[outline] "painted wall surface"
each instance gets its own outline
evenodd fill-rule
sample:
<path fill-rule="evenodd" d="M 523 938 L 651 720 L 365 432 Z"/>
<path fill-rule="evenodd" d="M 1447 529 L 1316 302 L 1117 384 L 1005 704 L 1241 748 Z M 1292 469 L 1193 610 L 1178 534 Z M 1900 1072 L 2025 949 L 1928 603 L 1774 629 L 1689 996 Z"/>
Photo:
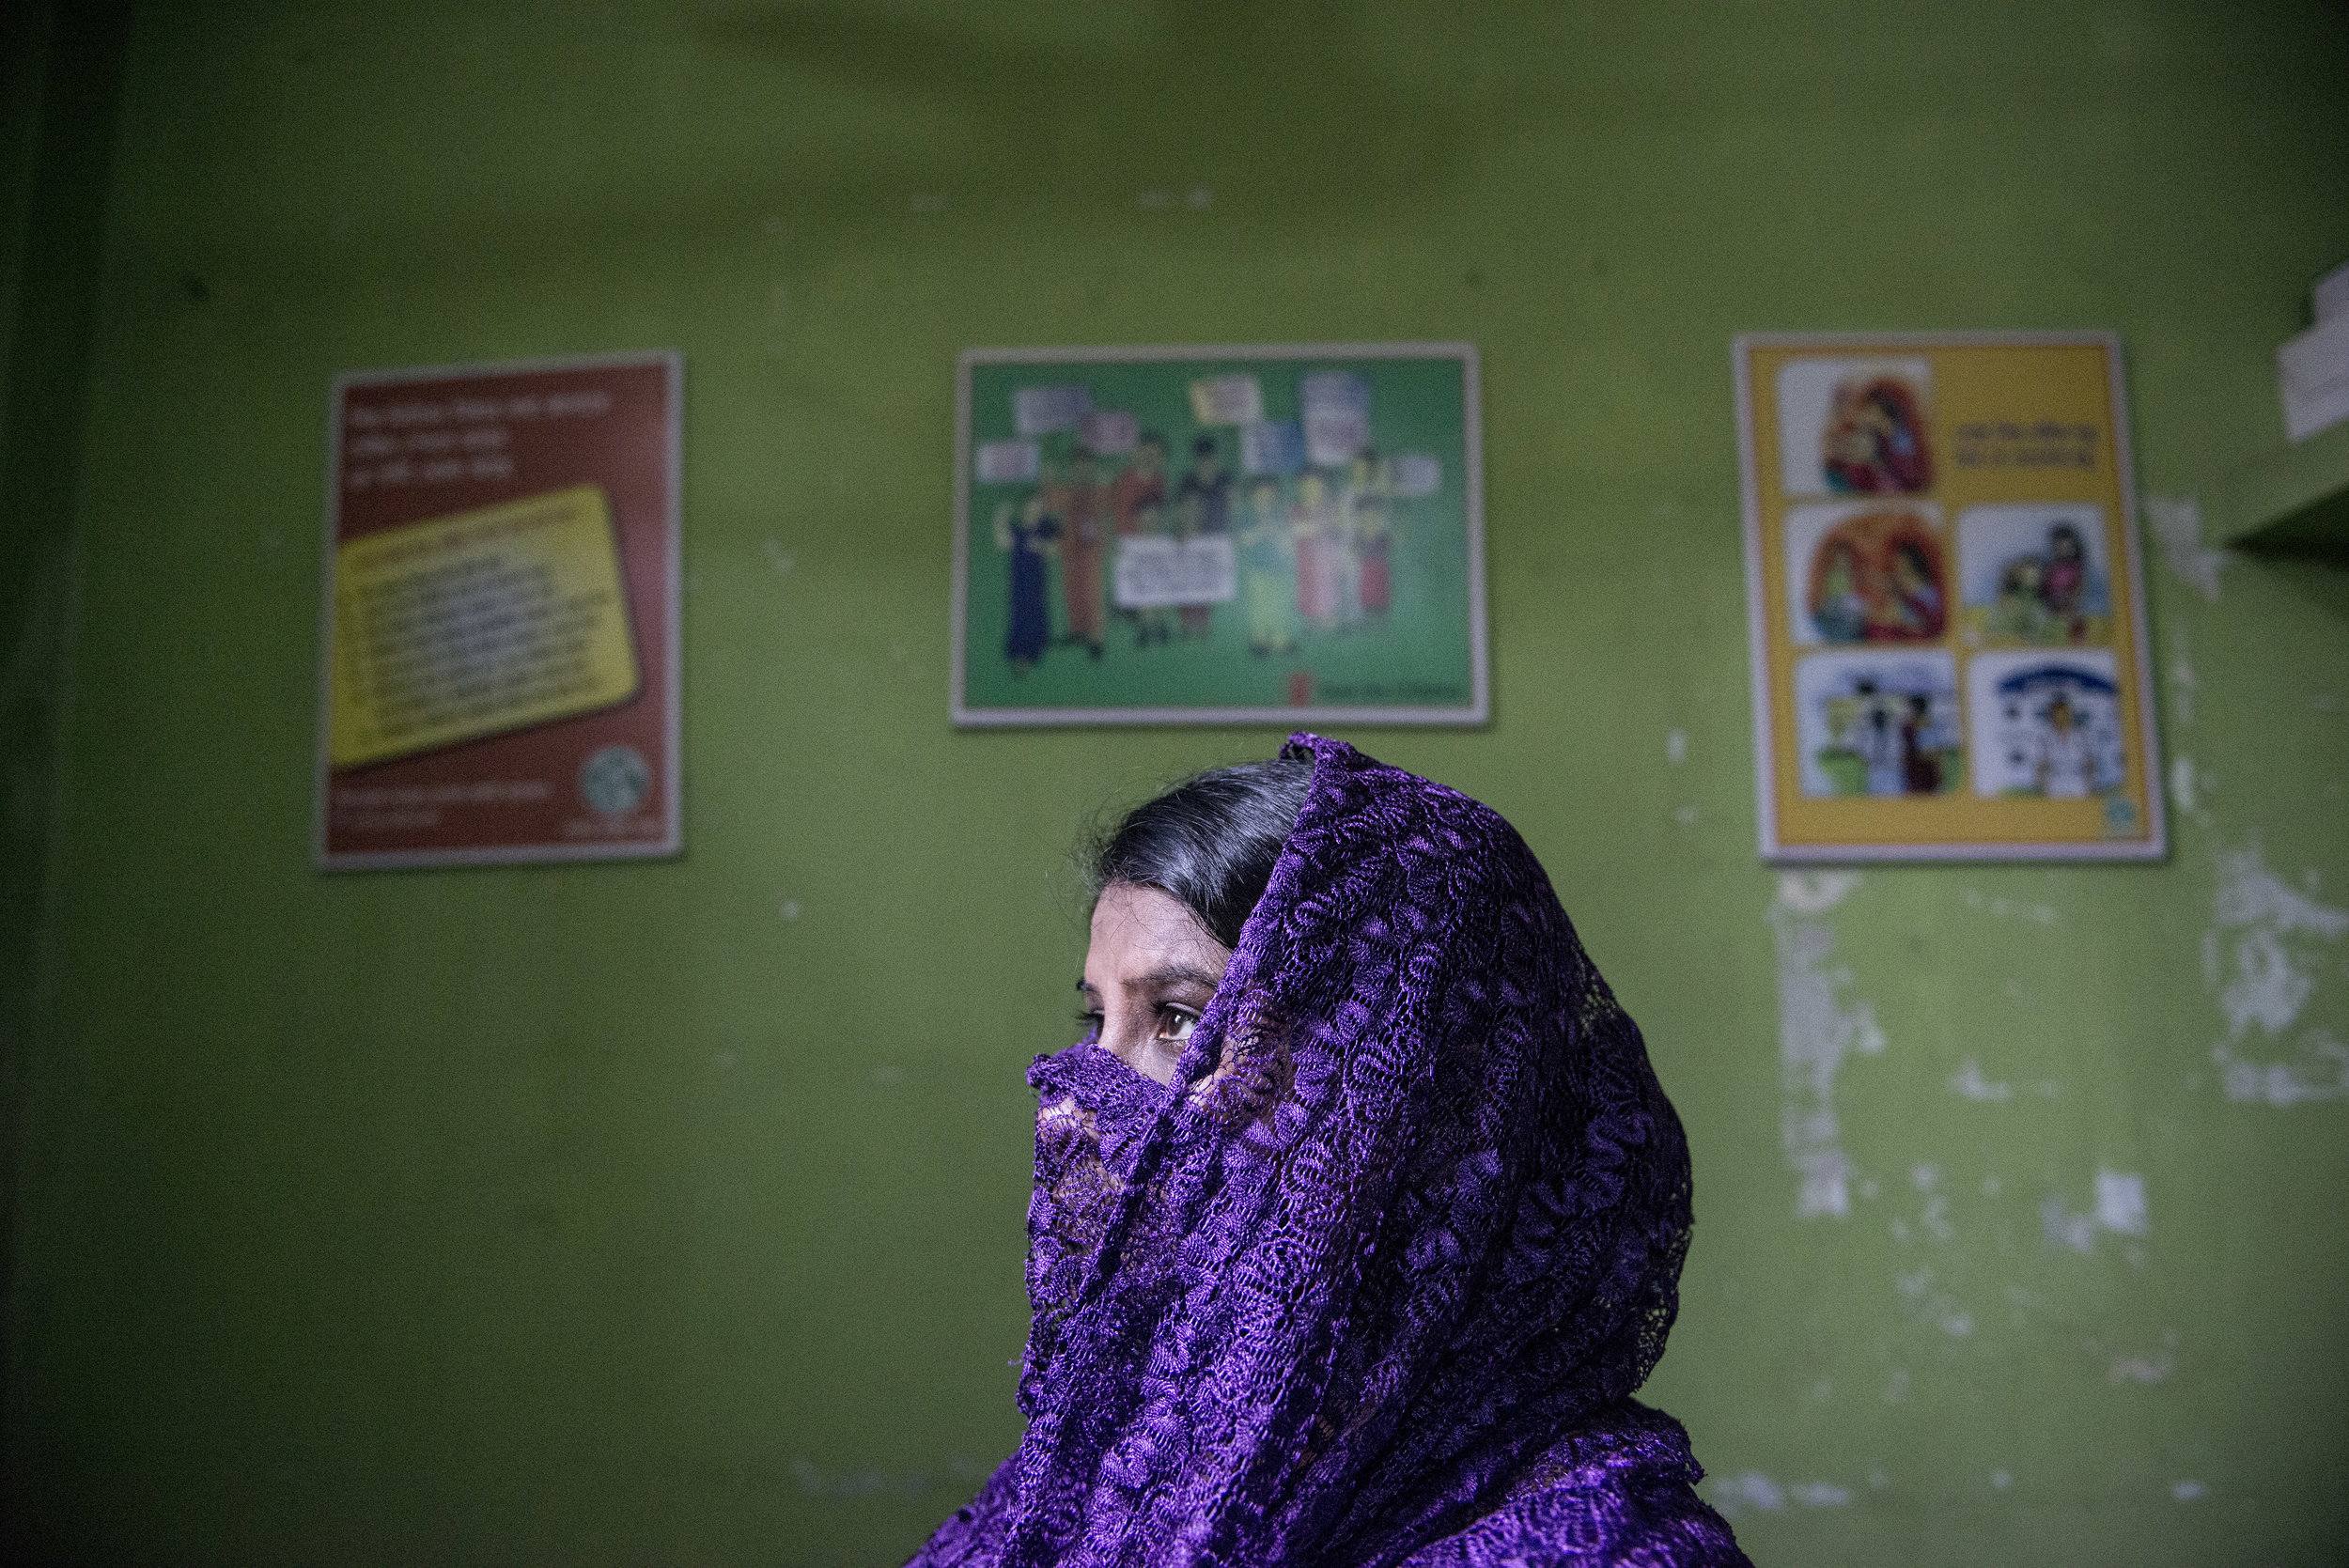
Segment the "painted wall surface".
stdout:
<path fill-rule="evenodd" d="M 1090 815 L 1189 768 L 1268 752 L 1269 730 L 954 734 L 945 723 L 953 361 L 966 345 L 1465 338 L 1482 346 L 1496 721 L 1485 731 L 1348 737 L 1493 802 L 1525 831 L 1649 1042 L 1696 1148 L 1699 1223 L 1679 1327 L 1648 1396 L 1688 1421 L 1721 1505 L 1762 1564 L 2332 1562 L 2349 1528 L 2349 578 L 2339 564 L 2219 556 L 2199 546 L 2193 497 L 2280 437 L 2271 351 L 2304 323 L 2305 283 L 2349 252 L 2349 17 L 2326 3 L 1436 5 L 503 4 L 148 5 L 129 35 L 77 477 L 78 568 L 35 1032 L 27 1049 L 6 1414 L 8 1528 L 52 1560 L 892 1563 L 1013 1445 L 1031 1054 L 1063 1044 L 1082 929 L 1066 851 Z M 1884 869 L 1781 877 L 1757 863 L 1728 341 L 1740 329 L 2114 328 L 2127 342 L 2176 852 L 2159 867 Z M 654 347 L 687 354 L 686 857 L 672 863 L 323 877 L 306 862 L 327 381 L 339 369 Z"/>

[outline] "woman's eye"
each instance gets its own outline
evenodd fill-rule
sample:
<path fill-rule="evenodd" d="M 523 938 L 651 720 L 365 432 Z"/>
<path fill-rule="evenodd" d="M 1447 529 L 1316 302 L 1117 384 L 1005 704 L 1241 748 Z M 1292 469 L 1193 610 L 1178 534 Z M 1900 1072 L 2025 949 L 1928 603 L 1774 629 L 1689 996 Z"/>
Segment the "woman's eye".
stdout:
<path fill-rule="evenodd" d="M 1185 1010 L 1172 1007 L 1161 1010 L 1158 1036 L 1160 1040 L 1178 1045 L 1188 1042 L 1198 1020 L 1198 1016 Z"/>
<path fill-rule="evenodd" d="M 1075 1016 L 1077 1023 L 1089 1033 L 1097 1034 L 1103 1025 L 1103 1015 L 1097 1011 L 1079 1011 Z"/>

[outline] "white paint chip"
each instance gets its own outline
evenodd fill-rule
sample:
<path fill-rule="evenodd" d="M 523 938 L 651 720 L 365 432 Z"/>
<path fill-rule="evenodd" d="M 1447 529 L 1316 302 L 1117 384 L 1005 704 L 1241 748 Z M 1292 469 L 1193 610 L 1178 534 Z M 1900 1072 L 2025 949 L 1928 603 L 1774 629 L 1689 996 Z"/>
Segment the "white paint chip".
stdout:
<path fill-rule="evenodd" d="M 2093 1252 L 2095 1237 L 2095 1222 L 2092 1215 L 2072 1213 L 2060 1196 L 2051 1195 L 2043 1202 L 2041 1208 L 2044 1234 L 2048 1247 L 2088 1253 Z"/>
<path fill-rule="evenodd" d="M 771 569 L 777 577 L 787 577 L 796 567 L 796 557 L 784 550 L 779 541 L 770 537 L 762 540 L 762 549 Z"/>
<path fill-rule="evenodd" d="M 1665 742 L 1666 754 L 1669 762 L 1674 765 L 1685 764 L 1688 753 L 1688 735 L 1683 729 L 1673 728 L 1667 732 Z"/>
<path fill-rule="evenodd" d="M 2174 646 L 2170 666 L 2170 676 L 2172 693 L 2172 714 L 2180 728 L 2190 727 L 2194 722 L 2194 702 L 2198 692 L 2198 679 L 2190 656 L 2189 637 L 2183 620 L 2175 624 L 2171 636 Z"/>
<path fill-rule="evenodd" d="M 2092 1254 L 2099 1232 L 2143 1239 L 2152 1234 L 2142 1175 L 2100 1169 L 2094 1175 L 2092 1206 L 2085 1212 L 2073 1211 L 2061 1194 L 2050 1194 L 2040 1205 L 2044 1235 L 2048 1248 Z M 2124 1248 L 2124 1255 L 2132 1264 L 2142 1265 L 2142 1249 Z"/>
<path fill-rule="evenodd" d="M 2197 810 L 2197 798 L 2195 767 L 2191 757 L 2181 753 L 2172 758 L 2170 772 L 2170 792 L 2172 802 L 2183 813 L 2193 815 Z"/>
<path fill-rule="evenodd" d="M 786 898 L 781 901 L 779 908 L 780 917 L 786 922 L 795 922 L 801 918 L 802 911 L 801 907 L 798 900 Z"/>
<path fill-rule="evenodd" d="M 1975 1329 L 1975 1319 L 1949 1291 L 1937 1288 L 1935 1272 L 1929 1267 L 1895 1276 L 1895 1289 L 1910 1316 L 1935 1327 L 1954 1340 L 1969 1338 Z"/>
<path fill-rule="evenodd" d="M 2142 1237 L 2151 1234 L 2142 1176 L 2100 1170 L 2095 1176 L 2096 1209 L 2095 1216 L 2098 1226 L 2116 1234 Z"/>
<path fill-rule="evenodd" d="M 1981 1102 L 2002 1102 L 2012 1098 L 2015 1090 L 2010 1082 L 1990 1080 L 1985 1076 L 1978 1058 L 1968 1057 L 1948 1081 L 1952 1091 L 1970 1100 Z"/>
<path fill-rule="evenodd" d="M 1778 880 L 1777 903 L 1796 912 L 1808 915 L 1823 914 L 1840 905 L 1859 884 L 1859 874 L 1849 872 L 1829 872 L 1812 875 L 1790 873 L 1781 875 Z"/>
<path fill-rule="evenodd" d="M 2278 1107 L 2349 1098 L 2349 1050 L 2325 1027 L 2313 1026 L 2291 1034 L 2316 990 L 2316 975 L 2330 958 L 2320 944 L 2337 943 L 2349 932 L 2349 912 L 2327 905 L 2284 880 L 2268 867 L 2256 835 L 2243 848 L 2220 852 L 2214 898 L 2214 922 L 2202 938 L 2202 960 L 2206 984 L 2217 989 L 2228 1036 L 2212 1048 L 2229 1099 Z"/>
<path fill-rule="evenodd" d="M 2197 1480 L 2186 1479 L 2174 1483 L 2170 1490 L 2173 1499 L 2182 1503 L 2197 1501 L 2207 1496 L 2207 1487 Z"/>
<path fill-rule="evenodd" d="M 2060 923 L 2061 917 L 2053 906 L 1983 894 L 1979 889 L 1967 889 L 1962 896 L 1967 908 L 1988 913 L 1999 918 L 2015 919 L 2045 926 L 2052 926 Z"/>
<path fill-rule="evenodd" d="M 1716 1476 L 1703 1483 L 1702 1490 L 1708 1502 L 1725 1516 L 1733 1519 L 1749 1511 L 1776 1514 L 1785 1512 L 1790 1501 L 1804 1508 L 1847 1507 L 1855 1498 L 1851 1489 L 1825 1481 L 1811 1481 L 1782 1485 L 1759 1470 L 1748 1470 L 1735 1476 Z"/>
<path fill-rule="evenodd" d="M 2220 594 L 2220 573 L 2229 557 L 2224 551 L 2205 548 L 2201 541 L 2199 505 L 2194 497 L 2146 497 L 2145 514 L 2166 565 L 2175 576 L 2199 591 L 2205 598 L 2216 602 Z"/>
<path fill-rule="evenodd" d="M 1700 818 L 1700 809 L 1692 804 L 1685 804 L 1676 808 L 1673 813 L 1673 820 L 1682 827 L 1689 827 L 1695 825 Z"/>
<path fill-rule="evenodd" d="M 1844 1003 L 1842 994 L 1852 979 L 1848 970 L 1827 967 L 1835 944 L 1832 930 L 1821 917 L 1840 904 L 1859 884 L 1858 874 L 1836 872 L 1814 875 L 1782 874 L 1768 916 L 1775 939 L 1781 1067 L 1781 1141 L 1789 1164 L 1800 1176 L 1796 1203 L 1797 1218 L 1847 1217 L 1855 1170 L 1843 1150 L 1835 1101 L 1835 1081 L 1847 1056 L 1880 1053 L 1887 1044 L 1869 1002 Z"/>
<path fill-rule="evenodd" d="M 1719 1479 L 1708 1487 L 1709 1501 L 1723 1514 L 1733 1518 L 1749 1507 L 1771 1513 L 1784 1512 L 1786 1504 L 1783 1489 L 1760 1471 L 1747 1471 L 1735 1477 Z"/>
<path fill-rule="evenodd" d="M 1996 1489 L 2006 1490 L 2012 1486 L 2014 1478 L 2007 1470 L 2001 1468 L 1993 1471 L 1989 1478 L 1990 1484 Z"/>

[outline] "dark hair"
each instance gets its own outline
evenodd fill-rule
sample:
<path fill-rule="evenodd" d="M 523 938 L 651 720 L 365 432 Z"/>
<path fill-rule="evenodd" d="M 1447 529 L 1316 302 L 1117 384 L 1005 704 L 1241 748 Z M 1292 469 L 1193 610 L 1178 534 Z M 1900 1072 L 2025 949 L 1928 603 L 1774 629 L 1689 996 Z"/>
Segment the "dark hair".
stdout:
<path fill-rule="evenodd" d="M 1313 768 L 1308 760 L 1269 759 L 1201 772 L 1129 812 L 1090 854 L 1088 870 L 1095 896 L 1113 882 L 1151 887 L 1172 895 L 1190 909 L 1206 931 L 1227 949 L 1237 946 L 1241 926 L 1265 892 L 1283 845 L 1303 804 Z"/>
<path fill-rule="evenodd" d="M 1218 444 L 1213 435 L 1203 433 L 1195 438 L 1192 443 L 1192 449 L 1194 456 L 1202 457 L 1219 455 Z"/>

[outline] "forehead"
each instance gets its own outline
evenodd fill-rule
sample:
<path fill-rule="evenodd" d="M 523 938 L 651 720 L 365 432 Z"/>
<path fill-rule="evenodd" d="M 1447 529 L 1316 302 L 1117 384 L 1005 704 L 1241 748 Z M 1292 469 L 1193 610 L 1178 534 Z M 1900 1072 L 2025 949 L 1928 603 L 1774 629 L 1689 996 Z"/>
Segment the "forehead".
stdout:
<path fill-rule="evenodd" d="M 1088 981 L 1111 981 L 1183 964 L 1220 967 L 1225 953 L 1183 903 L 1159 889 L 1114 882 L 1103 891 L 1093 912 L 1086 969 Z"/>

